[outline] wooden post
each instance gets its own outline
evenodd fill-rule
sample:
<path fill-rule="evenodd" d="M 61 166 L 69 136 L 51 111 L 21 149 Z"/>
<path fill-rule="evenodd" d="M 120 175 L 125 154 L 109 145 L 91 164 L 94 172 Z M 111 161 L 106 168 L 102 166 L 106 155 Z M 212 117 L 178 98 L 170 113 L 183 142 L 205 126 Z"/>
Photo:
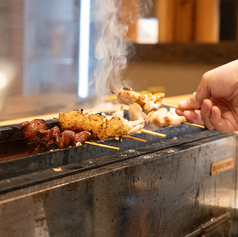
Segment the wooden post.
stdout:
<path fill-rule="evenodd" d="M 158 27 L 159 27 L 158 41 L 162 43 L 167 42 L 173 42 L 174 40 L 174 0 L 160 0 L 156 1 L 156 7 L 155 5 L 156 11 L 156 18 L 158 19 L 159 23 Z"/>
<path fill-rule="evenodd" d="M 194 17 L 194 0 L 175 0 L 175 10 L 174 29 L 174 41 L 177 42 L 189 42 L 193 41 L 193 37 Z"/>
<path fill-rule="evenodd" d="M 196 11 L 195 32 L 195 40 L 196 42 L 200 42 L 215 43 L 219 41 L 219 25 L 220 21 L 219 6 L 219 0 L 195 0 L 196 8 L 195 6 Z"/>

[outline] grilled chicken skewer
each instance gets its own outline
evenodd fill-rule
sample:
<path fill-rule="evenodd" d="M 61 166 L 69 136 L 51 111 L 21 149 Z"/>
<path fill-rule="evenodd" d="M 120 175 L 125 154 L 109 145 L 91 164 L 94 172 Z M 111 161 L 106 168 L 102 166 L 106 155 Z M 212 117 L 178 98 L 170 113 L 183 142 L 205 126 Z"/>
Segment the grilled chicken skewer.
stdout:
<path fill-rule="evenodd" d="M 119 102 L 123 104 L 129 105 L 129 119 L 133 121 L 144 119 L 145 121 L 145 125 L 150 128 L 159 128 L 178 125 L 184 123 L 188 124 L 192 126 L 198 126 L 204 128 L 201 125 L 191 124 L 187 122 L 184 116 L 178 116 L 175 112 L 176 106 L 173 106 L 163 103 L 162 100 L 165 94 L 163 93 L 158 93 L 153 95 L 150 93 L 146 95 L 142 95 L 136 92 L 132 88 L 126 87 L 121 87 L 113 92 L 117 97 Z M 170 112 L 166 108 L 162 108 L 162 106 L 171 107 Z"/>
<path fill-rule="evenodd" d="M 171 108 L 169 112 L 166 108 L 159 108 L 158 110 L 149 112 L 148 114 L 145 114 L 139 106 L 138 108 L 138 104 L 135 103 L 129 106 L 129 116 L 130 120 L 134 120 L 143 119 L 145 120 L 145 127 L 148 127 L 152 129 L 173 126 L 178 125 L 185 122 L 186 121 L 185 117 L 181 116 L 178 116 Z"/>
<path fill-rule="evenodd" d="M 124 126 L 123 122 L 120 118 L 116 116 L 110 117 L 100 114 L 95 114 L 83 113 L 83 111 L 69 111 L 71 112 L 61 113 L 59 115 L 58 121 L 62 129 L 62 130 L 83 131 L 91 131 L 93 136 L 98 139 L 103 140 L 110 138 L 120 137 L 123 134 L 124 130 Z"/>
<path fill-rule="evenodd" d="M 92 137 L 97 138 L 100 140 L 104 140 L 110 138 L 118 138 L 127 135 L 126 138 L 129 138 L 129 135 L 135 134 L 143 131 L 145 121 L 144 119 L 133 121 L 129 121 L 123 118 L 114 115 L 112 116 L 108 116 L 100 114 L 93 114 L 83 113 L 83 111 L 73 111 L 59 114 L 58 121 L 63 132 L 61 134 L 59 127 L 56 126 L 48 130 L 44 120 L 40 119 L 35 119 L 30 122 L 26 121 L 26 122 L 21 123 L 20 128 L 23 132 L 26 139 L 33 143 L 43 143 L 48 146 L 53 143 L 57 144 L 60 149 L 76 145 L 80 143 L 84 143 Z M 140 141 L 147 142 L 142 139 L 137 139 Z M 165 135 L 161 136 L 165 138 Z"/>
<path fill-rule="evenodd" d="M 133 121 L 129 121 L 123 118 L 119 117 L 115 114 L 112 116 L 108 116 L 100 114 L 92 114 L 84 113 L 81 111 L 72 111 L 67 113 L 59 114 L 58 120 L 60 125 L 63 130 L 70 130 L 77 131 L 88 130 L 92 131 L 92 135 L 100 140 L 104 140 L 110 138 L 120 137 L 122 135 L 130 135 L 138 133 L 144 127 L 144 123 L 145 123 L 144 119 Z"/>
<path fill-rule="evenodd" d="M 161 106 L 161 102 L 163 98 L 166 95 L 163 93 L 157 93 L 152 95 L 151 93 L 147 94 L 148 95 L 143 95 L 134 91 L 134 90 L 128 87 L 121 87 L 119 88 L 113 92 L 117 97 L 119 102 L 123 104 L 130 105 L 134 103 L 136 103 L 140 105 L 143 111 L 143 112 L 148 113 L 151 111 L 158 110 Z"/>

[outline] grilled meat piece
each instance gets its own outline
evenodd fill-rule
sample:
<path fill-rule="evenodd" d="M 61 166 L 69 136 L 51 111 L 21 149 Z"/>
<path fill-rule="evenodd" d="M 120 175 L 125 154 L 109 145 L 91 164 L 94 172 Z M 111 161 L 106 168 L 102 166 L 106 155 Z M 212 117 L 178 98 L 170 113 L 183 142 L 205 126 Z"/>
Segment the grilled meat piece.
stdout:
<path fill-rule="evenodd" d="M 104 140 L 109 138 L 113 138 L 120 137 L 124 132 L 124 125 L 122 120 L 118 117 L 113 117 L 110 119 L 106 119 L 101 125 L 98 132 L 97 136 L 100 140 Z"/>
<path fill-rule="evenodd" d="M 63 131 L 64 130 L 81 131 L 87 131 L 92 130 L 92 133 L 96 135 L 97 134 L 98 134 L 101 124 L 104 122 L 105 118 L 105 117 L 99 114 L 92 114 L 84 113 L 81 111 L 69 111 L 71 112 L 61 113 L 59 115 L 58 121 Z"/>
<path fill-rule="evenodd" d="M 81 131 L 83 132 L 76 133 L 74 139 L 74 144 L 73 144 L 74 146 L 78 144 L 79 143 L 83 143 L 85 141 L 89 140 L 91 138 L 92 134 L 88 131 Z"/>
<path fill-rule="evenodd" d="M 124 126 L 124 133 L 128 135 L 132 135 L 137 133 L 141 131 L 141 129 L 143 129 L 145 124 L 145 120 L 144 119 L 140 119 L 140 120 L 131 121 L 125 120 L 123 120 Z"/>
<path fill-rule="evenodd" d="M 23 131 L 24 135 L 25 138 L 31 140 L 35 140 L 37 136 L 37 132 L 42 129 L 45 130 L 47 129 L 47 126 L 44 120 L 42 119 L 35 119 L 29 122 L 29 121 L 22 122 L 20 125 L 20 129 Z"/>
<path fill-rule="evenodd" d="M 99 114 L 92 114 L 84 113 L 81 111 L 70 111 L 72 112 L 68 112 L 59 114 L 59 116 L 58 120 L 62 130 L 83 131 L 91 131 L 93 136 L 99 138 L 100 140 L 104 140 L 108 138 L 112 138 L 117 137 L 122 135 L 124 130 L 124 126 L 122 120 L 118 117 L 111 117 Z"/>
<path fill-rule="evenodd" d="M 77 145 L 78 143 L 82 143 L 87 140 L 91 137 L 91 133 L 87 131 L 83 131 L 78 133 L 73 132 L 75 131 L 66 130 L 61 133 L 59 127 L 55 125 L 52 129 L 47 129 L 47 126 L 44 120 L 40 119 L 35 119 L 31 121 L 32 122 L 27 121 L 20 124 L 20 129 L 23 131 L 25 139 L 29 139 L 31 143 L 36 143 L 40 144 L 42 143 L 48 146 L 53 143 L 55 143 L 60 149 L 69 147 Z"/>
<path fill-rule="evenodd" d="M 37 137 L 41 140 L 48 140 L 56 138 L 58 135 L 59 137 L 60 131 L 59 127 L 55 126 L 53 128 L 45 130 L 43 129 L 38 130 L 37 133 Z"/>
<path fill-rule="evenodd" d="M 149 126 L 151 128 L 161 128 L 166 126 L 167 125 L 166 122 L 165 118 L 168 111 L 166 108 L 160 108 L 160 109 L 156 111 L 152 111 L 149 113 L 147 118 L 146 121 L 147 126 Z"/>
<path fill-rule="evenodd" d="M 143 111 L 147 114 L 151 111 L 154 111 L 159 109 L 160 107 L 161 109 L 161 102 L 165 94 L 163 93 L 158 93 L 153 95 L 150 93 L 146 95 L 140 95 L 138 98 L 137 103 L 142 107 Z"/>
<path fill-rule="evenodd" d="M 75 133 L 74 132 L 69 130 L 64 130 L 66 131 L 63 131 L 60 135 L 56 137 L 56 143 L 60 149 L 66 148 L 70 146 L 73 146 L 74 144 L 75 137 Z"/>
<path fill-rule="evenodd" d="M 158 128 L 159 128 L 178 125 L 183 123 L 186 121 L 185 117 L 181 116 L 178 116 L 175 112 L 169 111 L 165 108 L 160 108 L 159 110 L 155 111 L 151 111 L 146 119 L 146 123 L 148 127 L 153 128 L 157 127 Z"/>
<path fill-rule="evenodd" d="M 173 126 L 181 124 L 185 122 L 186 122 L 186 118 L 183 116 L 178 116 L 175 112 L 169 111 L 166 115 L 165 119 L 167 123 L 169 126 Z"/>
<path fill-rule="evenodd" d="M 138 98 L 141 95 L 130 88 L 125 87 L 121 87 L 119 88 L 115 91 L 114 92 L 117 97 L 118 101 L 123 104 L 129 105 L 134 103 L 137 102 Z"/>
<path fill-rule="evenodd" d="M 152 95 L 151 93 L 144 95 L 141 94 L 136 92 L 130 88 L 120 87 L 114 92 L 117 97 L 119 102 L 123 104 L 130 105 L 136 103 L 140 105 L 144 113 L 149 113 L 150 111 L 157 110 L 161 107 L 161 102 L 163 98 L 166 95 L 163 93 L 157 93 Z"/>
<path fill-rule="evenodd" d="M 74 132 L 69 130 L 66 130 L 61 133 L 55 132 L 57 133 L 53 133 L 51 137 L 49 135 L 49 140 L 41 140 L 41 142 L 46 144 L 46 142 L 50 143 L 50 141 L 54 141 L 57 146 L 61 149 L 70 147 L 71 146 L 75 146 L 79 143 L 82 143 L 90 139 L 91 137 L 91 133 L 87 131 L 84 131 L 77 133 Z M 52 130 L 51 128 L 52 133 L 54 131 L 56 131 L 56 129 Z M 56 125 L 54 128 L 57 127 Z"/>
<path fill-rule="evenodd" d="M 132 103 L 129 107 L 129 119 L 132 121 L 141 120 L 146 118 L 147 116 L 142 110 L 141 106 L 139 104 L 135 103 L 133 105 Z"/>

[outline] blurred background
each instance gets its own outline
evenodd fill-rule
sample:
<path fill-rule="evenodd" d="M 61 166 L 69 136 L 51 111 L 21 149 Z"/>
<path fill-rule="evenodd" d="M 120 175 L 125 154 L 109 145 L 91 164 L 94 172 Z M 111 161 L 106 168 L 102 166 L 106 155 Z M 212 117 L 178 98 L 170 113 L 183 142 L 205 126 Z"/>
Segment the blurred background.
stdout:
<path fill-rule="evenodd" d="M 238 9 L 237 0 L 100 0 L 0 0 L 0 75 L 6 67 L 12 67 L 12 73 L 5 75 L 8 80 L 8 86 L 0 87 L 2 109 L 0 119 L 2 121 L 32 116 L 38 116 L 68 111 L 74 109 L 94 108 L 97 112 L 104 103 L 105 95 L 110 95 L 110 91 L 115 89 L 119 86 L 129 86 L 138 91 L 146 90 L 151 92 L 164 91 L 169 96 L 189 94 L 195 91 L 202 76 L 206 71 L 237 58 L 238 53 L 237 36 L 237 17 Z"/>

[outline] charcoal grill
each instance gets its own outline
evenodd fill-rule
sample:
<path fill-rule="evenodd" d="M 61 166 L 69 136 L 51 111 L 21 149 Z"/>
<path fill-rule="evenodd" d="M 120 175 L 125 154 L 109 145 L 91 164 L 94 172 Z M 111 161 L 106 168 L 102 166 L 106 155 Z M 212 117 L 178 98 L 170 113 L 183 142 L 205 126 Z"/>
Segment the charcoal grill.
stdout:
<path fill-rule="evenodd" d="M 223 134 L 184 124 L 177 126 L 156 130 L 167 135 L 165 139 L 141 133 L 133 136 L 148 140 L 146 143 L 124 138 L 120 140 L 110 139 L 102 143 L 119 147 L 120 151 L 87 145 L 60 149 L 42 146 L 37 151 L 34 144 L 28 145 L 17 125 L 1 128 L 0 137 L 0 236 L 64 236 L 188 236 L 236 236 L 237 232 L 236 223 L 236 196 L 237 170 L 236 166 L 237 154 L 237 139 L 235 134 Z M 235 163 L 235 168 L 211 176 L 211 163 L 233 156 Z M 57 121 L 48 121 L 48 128 L 57 125 Z M 54 168 L 59 167 L 61 171 L 56 172 Z"/>

